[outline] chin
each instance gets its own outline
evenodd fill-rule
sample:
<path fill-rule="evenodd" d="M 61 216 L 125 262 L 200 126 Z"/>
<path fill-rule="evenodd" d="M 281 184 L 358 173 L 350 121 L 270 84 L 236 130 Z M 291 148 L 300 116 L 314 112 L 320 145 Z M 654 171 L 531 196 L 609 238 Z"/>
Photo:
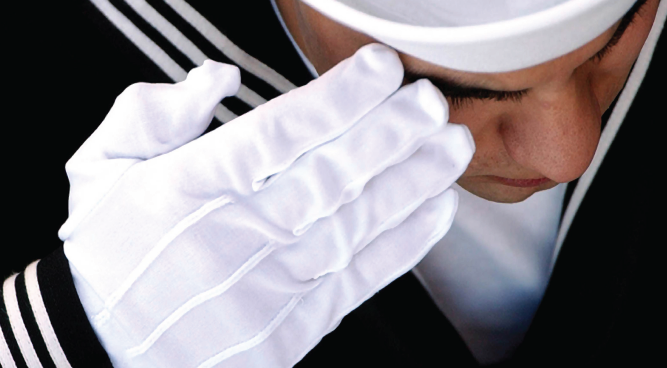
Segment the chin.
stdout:
<path fill-rule="evenodd" d="M 514 187 L 498 183 L 482 182 L 472 182 L 463 178 L 462 178 L 456 183 L 464 189 L 474 195 L 487 200 L 500 203 L 516 203 L 524 201 L 535 193 L 555 187 L 558 183 L 552 181 L 533 187 Z"/>

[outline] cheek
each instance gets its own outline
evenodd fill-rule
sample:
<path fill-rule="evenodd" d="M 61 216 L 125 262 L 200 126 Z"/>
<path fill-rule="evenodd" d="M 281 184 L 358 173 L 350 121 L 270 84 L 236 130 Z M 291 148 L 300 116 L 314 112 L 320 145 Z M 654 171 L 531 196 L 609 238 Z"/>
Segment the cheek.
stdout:
<path fill-rule="evenodd" d="M 592 82 L 594 94 L 599 102 L 601 111 L 606 111 L 622 89 L 627 79 L 632 68 L 633 63 L 631 62 L 616 68 L 602 69 L 596 70 L 592 75 Z"/>
<path fill-rule="evenodd" d="M 454 104 L 450 98 L 447 98 L 450 106 L 450 122 L 466 125 L 472 133 L 476 147 L 476 151 L 471 162 L 463 176 L 469 176 L 481 174 L 488 174 L 489 170 L 493 170 L 502 167 L 507 167 L 511 161 L 506 151 L 499 131 L 504 114 L 499 104 L 491 101 L 486 101 L 474 100 L 463 102 L 459 104 Z"/>

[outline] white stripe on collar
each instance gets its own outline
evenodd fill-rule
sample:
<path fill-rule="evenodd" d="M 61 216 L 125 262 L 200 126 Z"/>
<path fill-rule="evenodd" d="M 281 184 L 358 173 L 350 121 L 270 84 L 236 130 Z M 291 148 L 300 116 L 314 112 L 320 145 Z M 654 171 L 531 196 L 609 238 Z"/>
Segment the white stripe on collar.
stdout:
<path fill-rule="evenodd" d="M 146 55 L 171 79 L 176 82 L 186 80 L 187 72 L 182 68 L 165 52 L 119 11 L 107 0 L 90 0 L 101 13 L 137 47 Z M 220 122 L 225 123 L 237 117 L 235 114 L 222 105 L 218 103 L 214 115 Z"/>
<path fill-rule="evenodd" d="M 199 66 L 203 65 L 204 61 L 211 58 L 206 55 L 173 25 L 144 0 L 126 0 L 127 3 L 142 17 L 195 64 Z M 242 84 L 236 96 L 237 97 L 251 107 L 254 108 L 266 102 L 266 100 L 255 92 Z"/>
<path fill-rule="evenodd" d="M 283 76 L 262 62 L 248 54 L 236 45 L 223 34 L 211 23 L 184 0 L 163 0 L 170 6 L 184 19 L 188 22 L 210 42 L 231 60 L 244 69 L 260 78 L 280 92 L 284 93 L 297 87 Z"/>
<path fill-rule="evenodd" d="M 596 153 L 589 167 L 579 180 L 572 195 L 563 218 L 557 239 L 551 265 L 553 270 L 557 257 L 576 214 L 587 192 L 627 113 L 630 108 L 639 88 L 643 81 L 667 17 L 667 1 L 662 1 L 659 6 L 653 26 L 636 62 L 631 74 L 619 98 L 600 139 Z"/>
<path fill-rule="evenodd" d="M 276 4 L 276 0 L 270 0 L 275 13 L 285 33 L 290 40 L 294 48 L 313 77 L 318 79 L 319 75 L 318 72 L 310 61 L 305 55 L 294 39 L 292 35 L 289 31 L 279 10 Z"/>

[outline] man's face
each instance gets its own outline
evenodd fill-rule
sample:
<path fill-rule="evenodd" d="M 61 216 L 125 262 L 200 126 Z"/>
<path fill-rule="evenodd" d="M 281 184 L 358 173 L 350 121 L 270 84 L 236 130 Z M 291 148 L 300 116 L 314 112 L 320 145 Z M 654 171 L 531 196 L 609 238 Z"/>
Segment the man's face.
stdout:
<path fill-rule="evenodd" d="M 466 125 L 472 133 L 476 144 L 476 152 L 468 168 L 458 182 L 460 186 L 474 194 L 491 201 L 511 203 L 522 201 L 535 193 L 575 179 L 582 175 L 591 162 L 600 137 L 601 118 L 622 88 L 651 28 L 660 0 L 648 0 L 638 11 L 629 25 L 621 20 L 595 39 L 578 49 L 557 59 L 534 67 L 506 73 L 473 73 L 450 70 L 401 53 L 401 57 L 406 71 L 406 83 L 421 78 L 429 78 L 444 94 L 450 104 L 450 122 Z M 376 41 L 367 36 L 334 22 L 297 0 L 278 0 L 279 9 L 296 41 L 320 74 L 352 55 L 362 46 Z"/>

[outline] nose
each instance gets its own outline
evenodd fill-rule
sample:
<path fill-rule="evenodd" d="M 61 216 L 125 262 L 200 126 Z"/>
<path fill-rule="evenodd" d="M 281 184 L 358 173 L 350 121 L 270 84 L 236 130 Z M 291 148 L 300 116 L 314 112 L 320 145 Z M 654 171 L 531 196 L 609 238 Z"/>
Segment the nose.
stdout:
<path fill-rule="evenodd" d="M 553 84 L 538 90 L 531 91 L 521 102 L 515 113 L 509 113 L 500 126 L 500 131 L 506 150 L 513 160 L 522 166 L 533 170 L 559 183 L 569 182 L 581 176 L 592 161 L 600 137 L 601 115 L 599 104 L 587 78 L 579 78 L 576 74 L 564 82 Z"/>

